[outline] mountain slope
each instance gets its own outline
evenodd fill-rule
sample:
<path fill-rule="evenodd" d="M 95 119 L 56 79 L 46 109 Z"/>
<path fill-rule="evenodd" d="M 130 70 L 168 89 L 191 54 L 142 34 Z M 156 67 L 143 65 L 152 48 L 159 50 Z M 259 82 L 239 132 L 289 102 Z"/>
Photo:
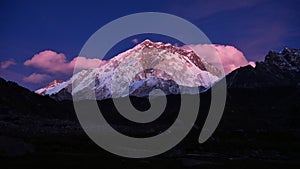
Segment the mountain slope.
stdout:
<path fill-rule="evenodd" d="M 4 79 L 0 78 L 0 109 L 1 115 L 10 114 L 14 116 L 18 114 L 25 115 L 29 115 L 33 114 L 39 116 L 59 118 L 65 118 L 70 116 L 74 116 L 73 109 L 70 105 L 64 105 L 62 102 L 60 103 L 52 99 L 47 96 L 42 96 L 31 91 L 18 85 L 17 83 L 4 80 Z"/>
<path fill-rule="evenodd" d="M 55 80 L 51 82 L 45 87 L 37 90 L 35 92 L 41 95 L 47 95 L 48 93 L 52 93 L 55 92 L 51 90 L 54 90 L 52 89 L 64 82 L 63 80 Z"/>

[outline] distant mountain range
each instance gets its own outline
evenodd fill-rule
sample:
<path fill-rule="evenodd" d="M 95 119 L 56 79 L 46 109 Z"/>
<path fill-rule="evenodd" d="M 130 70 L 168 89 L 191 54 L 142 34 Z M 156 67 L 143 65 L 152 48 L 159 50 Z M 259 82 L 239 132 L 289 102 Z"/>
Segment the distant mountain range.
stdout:
<path fill-rule="evenodd" d="M 242 67 L 231 72 L 227 77 L 227 84 L 229 88 L 256 88 L 277 87 L 300 86 L 300 50 L 288 48 L 284 48 L 281 52 L 277 52 L 271 51 L 267 54 L 263 62 L 256 62 L 256 67 L 254 68 L 251 66 Z"/>

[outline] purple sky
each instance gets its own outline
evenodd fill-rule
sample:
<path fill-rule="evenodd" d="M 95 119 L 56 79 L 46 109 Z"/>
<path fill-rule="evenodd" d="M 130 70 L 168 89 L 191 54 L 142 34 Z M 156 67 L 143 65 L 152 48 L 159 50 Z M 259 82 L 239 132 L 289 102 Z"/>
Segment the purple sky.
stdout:
<path fill-rule="evenodd" d="M 290 0 L 282 1 L 260 0 L 235 1 L 231 0 L 227 1 L 214 1 L 210 0 L 204 1 L 198 0 L 186 1 L 168 0 L 160 1 L 156 0 L 146 1 L 105 1 L 67 1 L 17 1 L 9 0 L 0 2 L 0 20 L 1 24 L 0 31 L 0 76 L 6 79 L 15 81 L 22 85 L 31 89 L 36 89 L 43 86 L 52 80 L 57 78 L 64 79 L 68 78 L 67 74 L 48 72 L 44 69 L 24 64 L 28 60 L 32 59 L 34 55 L 43 51 L 48 50 L 63 54 L 62 58 L 68 63 L 72 61 L 78 54 L 82 46 L 85 42 L 94 32 L 107 23 L 122 16 L 138 12 L 147 12 L 151 11 L 162 12 L 173 14 L 188 20 L 200 28 L 210 39 L 213 43 L 234 46 L 245 54 L 248 60 L 261 61 L 269 50 L 274 50 L 279 51 L 284 47 L 300 48 L 300 14 L 299 10 L 300 6 L 300 1 L 294 1 Z M 118 53 L 135 45 L 130 41 L 122 48 L 116 48 L 111 53 Z M 41 79 L 33 83 L 32 79 Z M 153 37 L 155 41 L 157 37 Z"/>

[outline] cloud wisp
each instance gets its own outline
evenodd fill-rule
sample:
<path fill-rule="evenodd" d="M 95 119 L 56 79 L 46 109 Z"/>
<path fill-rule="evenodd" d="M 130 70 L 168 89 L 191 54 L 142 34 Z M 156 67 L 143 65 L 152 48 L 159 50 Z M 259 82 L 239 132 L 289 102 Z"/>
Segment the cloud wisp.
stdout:
<path fill-rule="evenodd" d="M 23 78 L 23 81 L 27 83 L 32 83 L 37 84 L 45 82 L 51 79 L 51 76 L 50 76 L 46 74 L 32 73 L 32 74 L 28 76 Z"/>
<path fill-rule="evenodd" d="M 13 65 L 16 65 L 16 62 L 13 60 L 8 60 L 0 62 L 0 69 L 3 70 L 4 70 Z"/>
<path fill-rule="evenodd" d="M 139 40 L 137 38 L 133 38 L 135 39 L 132 39 L 132 43 L 137 44 L 139 43 Z"/>

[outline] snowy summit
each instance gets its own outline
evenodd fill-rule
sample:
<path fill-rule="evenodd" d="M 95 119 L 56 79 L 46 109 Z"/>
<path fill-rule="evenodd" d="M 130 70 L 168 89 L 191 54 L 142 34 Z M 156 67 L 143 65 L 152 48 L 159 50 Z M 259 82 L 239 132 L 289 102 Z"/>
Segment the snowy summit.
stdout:
<path fill-rule="evenodd" d="M 206 62 L 204 59 L 197 55 L 191 50 L 186 50 L 169 44 L 165 44 L 161 42 L 153 42 L 149 40 L 145 40 L 145 41 L 107 61 L 105 64 L 100 66 L 101 67 L 81 71 L 71 77 L 68 81 L 55 83 L 55 85 L 37 90 L 36 93 L 44 95 L 59 95 L 61 90 L 65 90 L 81 99 L 92 99 L 93 96 L 86 94 L 85 90 L 93 90 L 98 100 L 114 97 L 122 97 L 130 95 L 141 97 L 147 96 L 153 89 L 160 89 L 167 94 L 180 94 L 179 86 L 194 87 L 201 87 L 201 89 L 208 89 L 222 77 L 221 71 L 212 65 Z"/>

